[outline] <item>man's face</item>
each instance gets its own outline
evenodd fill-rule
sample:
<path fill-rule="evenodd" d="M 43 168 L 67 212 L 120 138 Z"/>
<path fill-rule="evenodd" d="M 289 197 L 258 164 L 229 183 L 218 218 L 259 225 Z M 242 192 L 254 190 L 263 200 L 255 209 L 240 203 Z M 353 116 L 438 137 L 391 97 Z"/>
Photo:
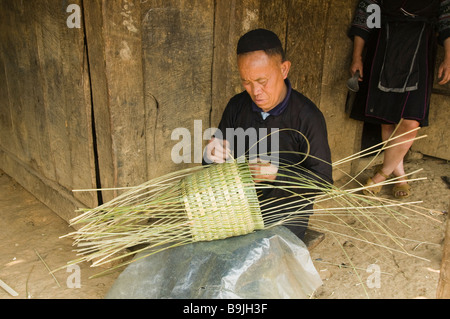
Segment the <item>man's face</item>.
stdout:
<path fill-rule="evenodd" d="M 287 61 L 282 62 L 281 56 L 276 55 L 272 56 L 267 55 L 264 51 L 255 51 L 238 56 L 238 68 L 240 73 L 242 84 L 245 89 L 249 94 L 254 102 L 259 107 L 265 112 L 269 111 L 280 103 L 285 97 L 287 92 L 287 88 L 284 81 L 287 77 L 291 63 Z"/>

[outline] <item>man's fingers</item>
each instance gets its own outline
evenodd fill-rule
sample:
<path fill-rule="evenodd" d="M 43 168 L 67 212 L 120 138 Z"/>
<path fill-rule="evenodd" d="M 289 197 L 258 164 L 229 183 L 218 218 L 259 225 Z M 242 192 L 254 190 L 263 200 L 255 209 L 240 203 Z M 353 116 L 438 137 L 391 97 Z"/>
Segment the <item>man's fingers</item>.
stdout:
<path fill-rule="evenodd" d="M 277 167 L 269 163 L 251 163 L 253 164 L 249 164 L 249 168 L 255 182 L 258 182 L 275 180 L 277 175 L 278 169 Z"/>
<path fill-rule="evenodd" d="M 225 159 L 221 156 L 219 156 L 211 155 L 210 160 L 215 163 L 219 163 L 220 164 L 225 162 L 227 160 Z"/>
<path fill-rule="evenodd" d="M 231 153 L 229 146 L 229 142 L 226 140 L 221 140 L 216 138 L 212 138 L 208 144 L 206 149 L 207 153 L 207 157 L 211 162 L 216 163 L 224 163 L 230 157 Z"/>

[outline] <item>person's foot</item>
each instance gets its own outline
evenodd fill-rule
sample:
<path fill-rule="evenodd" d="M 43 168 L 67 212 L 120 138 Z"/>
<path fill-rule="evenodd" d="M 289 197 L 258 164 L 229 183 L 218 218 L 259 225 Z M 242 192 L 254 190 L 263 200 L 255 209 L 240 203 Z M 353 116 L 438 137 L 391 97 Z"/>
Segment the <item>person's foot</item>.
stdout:
<path fill-rule="evenodd" d="M 401 180 L 398 184 L 397 182 L 393 188 L 393 194 L 395 198 L 400 199 L 409 197 L 411 194 L 411 188 L 406 179 L 401 179 Z"/>
<path fill-rule="evenodd" d="M 382 186 L 380 184 L 389 178 L 389 176 L 385 174 L 382 170 L 382 168 L 381 167 L 373 177 L 368 179 L 366 183 L 365 188 L 362 192 L 366 195 L 376 195 L 381 192 Z"/>
<path fill-rule="evenodd" d="M 372 178 L 372 179 L 375 184 L 381 183 L 389 179 L 389 176 L 383 172 L 382 168 L 380 168 L 377 172 Z"/>

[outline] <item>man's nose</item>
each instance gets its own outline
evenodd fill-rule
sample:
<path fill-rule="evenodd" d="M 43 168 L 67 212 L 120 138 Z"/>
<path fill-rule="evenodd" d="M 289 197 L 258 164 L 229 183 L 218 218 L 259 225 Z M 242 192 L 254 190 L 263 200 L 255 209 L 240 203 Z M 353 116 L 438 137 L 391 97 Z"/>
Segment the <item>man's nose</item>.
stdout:
<path fill-rule="evenodd" d="M 262 93 L 262 89 L 261 86 L 256 84 L 257 85 L 253 85 L 252 90 L 253 96 L 257 96 L 261 94 Z"/>

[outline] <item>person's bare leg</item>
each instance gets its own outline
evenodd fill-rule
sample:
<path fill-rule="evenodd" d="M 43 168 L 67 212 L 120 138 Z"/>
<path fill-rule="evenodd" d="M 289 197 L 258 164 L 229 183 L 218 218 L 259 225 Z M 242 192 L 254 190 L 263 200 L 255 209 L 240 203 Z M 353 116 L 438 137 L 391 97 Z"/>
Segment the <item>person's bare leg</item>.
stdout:
<path fill-rule="evenodd" d="M 395 129 L 395 126 L 393 125 L 385 125 L 382 130 L 382 140 L 385 141 L 386 141 L 391 138 L 393 133 Z M 393 170 L 392 174 L 397 177 L 405 175 L 404 167 L 403 162 L 403 157 L 402 159 L 395 169 Z M 392 143 L 396 143 L 395 141 Z"/>
<path fill-rule="evenodd" d="M 401 176 L 405 174 L 403 164 L 404 157 L 414 142 L 412 140 L 417 136 L 417 130 L 399 137 L 388 143 L 388 145 L 408 141 L 400 145 L 395 146 L 384 151 L 384 161 L 383 163 L 382 172 L 386 175 L 394 174 L 396 176 Z M 394 136 L 398 136 L 417 128 L 419 125 L 418 121 L 404 119 L 399 125 Z M 389 139 L 394 131 L 394 125 L 382 125 L 382 138 L 384 142 Z M 378 183 L 383 182 L 386 178 L 381 174 L 377 173 L 372 179 L 374 183 Z M 402 179 L 403 181 L 397 184 L 406 183 L 406 179 Z"/>

